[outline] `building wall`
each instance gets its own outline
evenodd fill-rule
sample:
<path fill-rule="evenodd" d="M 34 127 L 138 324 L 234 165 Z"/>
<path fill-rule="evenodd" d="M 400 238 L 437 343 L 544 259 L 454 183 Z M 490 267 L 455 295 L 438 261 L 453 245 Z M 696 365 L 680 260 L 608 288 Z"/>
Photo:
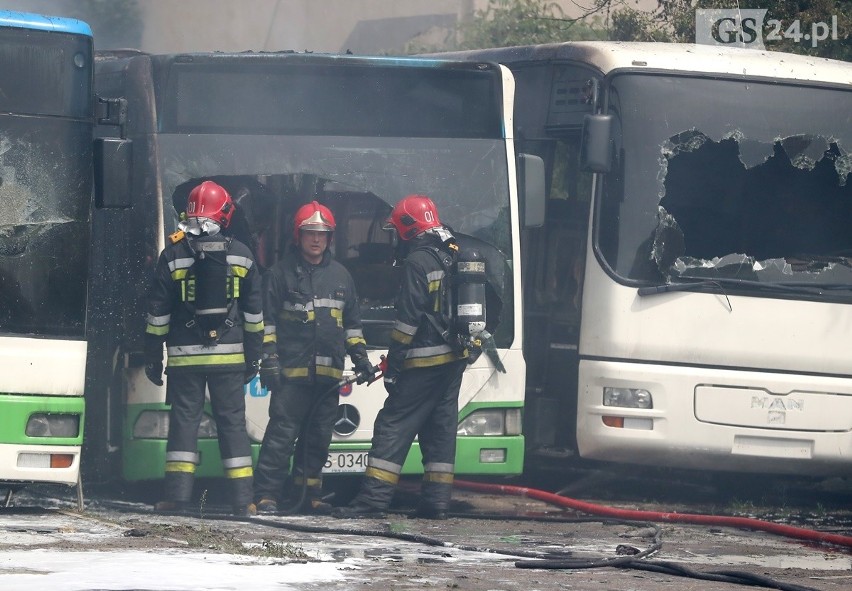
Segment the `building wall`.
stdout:
<path fill-rule="evenodd" d="M 407 46 L 420 47 L 437 46 L 454 28 L 454 24 L 487 7 L 489 0 L 111 0 L 107 3 L 91 4 L 73 0 L 0 0 L 0 8 L 85 19 L 94 27 L 96 49 L 135 48 L 154 53 L 205 51 L 270 51 L 289 50 L 337 53 L 349 50 L 359 54 L 402 54 Z M 583 10 L 578 5 L 593 4 L 576 0 L 549 0 L 561 6 L 565 15 L 570 18 L 580 16 Z M 631 5 L 644 10 L 654 10 L 658 0 L 631 0 Z M 135 2 L 139 18 L 128 18 L 121 7 Z"/>
<path fill-rule="evenodd" d="M 410 39 L 425 45 L 437 42 L 447 31 L 440 24 L 465 18 L 489 5 L 487 0 L 184 0 L 138 0 L 143 10 L 146 25 L 142 33 L 141 50 L 164 52 L 219 50 L 224 51 L 267 51 L 288 50 L 324 52 L 342 52 L 348 49 L 360 54 L 400 53 Z M 556 0 L 567 17 L 576 17 L 582 13 L 576 0 Z M 657 0 L 637 0 L 635 7 L 650 10 L 656 7 Z"/>
<path fill-rule="evenodd" d="M 434 15 L 453 15 L 457 18 L 470 0 L 330 0 L 140 0 L 146 25 L 142 35 L 141 50 L 166 52 L 219 50 L 226 51 L 239 51 L 243 50 L 266 51 L 288 50 L 326 52 L 345 51 L 344 44 L 360 21 Z M 393 30 L 385 32 L 392 37 Z"/>

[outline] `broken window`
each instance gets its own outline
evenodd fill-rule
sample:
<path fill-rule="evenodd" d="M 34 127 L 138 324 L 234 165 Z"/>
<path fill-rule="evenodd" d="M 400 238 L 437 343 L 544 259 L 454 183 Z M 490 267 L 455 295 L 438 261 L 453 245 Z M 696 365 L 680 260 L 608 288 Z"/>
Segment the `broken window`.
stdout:
<path fill-rule="evenodd" d="M 816 273 L 826 271 L 834 265 L 849 265 L 848 257 L 852 255 L 852 186 L 836 167 L 847 160 L 836 143 L 823 137 L 799 136 L 780 138 L 771 143 L 749 142 L 731 137 L 716 142 L 695 130 L 674 137 L 663 147 L 667 164 L 664 182 L 665 195 L 661 200 L 661 224 L 678 224 L 683 240 L 675 246 L 683 250 L 676 258 L 656 256 L 664 275 L 703 274 L 714 266 L 723 276 L 733 272 L 737 278 L 758 280 L 765 271 L 774 280 L 781 280 L 777 273 L 789 275 L 800 272 Z M 658 242 L 654 250 L 664 250 L 667 245 Z"/>
<path fill-rule="evenodd" d="M 84 123 L 68 122 L 60 118 L 4 117 L 0 129 L 0 333 L 7 334 L 80 337 L 84 334 L 89 244 L 89 205 L 91 186 L 90 161 L 85 150 L 91 146 L 91 130 Z M 79 161 L 70 161 L 66 154 L 80 154 Z"/>
<path fill-rule="evenodd" d="M 835 89 L 761 84 L 685 77 L 625 76 L 612 85 L 611 110 L 621 124 L 615 138 L 619 148 L 614 171 L 607 177 L 600 209 L 599 238 L 602 252 L 616 271 L 625 278 L 643 281 L 666 282 L 697 278 L 742 280 L 742 289 L 755 289 L 755 283 L 823 287 L 852 286 L 852 185 L 849 181 L 852 139 L 846 126 L 838 125 L 837 114 L 849 112 L 852 94 Z"/>
<path fill-rule="evenodd" d="M 489 310 L 502 321 L 494 334 L 497 346 L 508 346 L 513 340 L 511 309 L 513 287 L 511 261 L 511 226 L 505 146 L 498 140 L 455 140 L 424 138 L 335 138 L 292 136 L 169 135 L 159 137 L 163 190 L 171 199 L 163 214 L 166 233 L 174 231 L 190 190 L 204 179 L 212 179 L 226 188 L 238 204 L 228 232 L 252 248 L 261 267 L 271 267 L 292 245 L 292 217 L 298 206 L 315 199 L 332 210 L 337 223 L 332 249 L 336 259 L 350 270 L 358 291 L 368 346 L 386 348 L 394 316 L 393 305 L 398 291 L 399 267 L 393 267 L 394 253 L 390 235 L 382 230 L 393 205 L 407 194 L 420 193 L 432 196 L 439 209 L 441 221 L 452 228 L 462 247 L 475 246 L 486 259 L 489 280 L 503 305 L 489 303 Z"/>

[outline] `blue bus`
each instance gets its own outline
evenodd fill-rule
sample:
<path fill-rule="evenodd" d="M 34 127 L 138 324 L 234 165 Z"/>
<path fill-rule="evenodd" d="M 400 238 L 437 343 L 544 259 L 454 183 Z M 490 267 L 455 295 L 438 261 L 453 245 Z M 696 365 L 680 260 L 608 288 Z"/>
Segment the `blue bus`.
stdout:
<path fill-rule="evenodd" d="M 58 483 L 74 486 L 79 479 L 84 420 L 84 381 L 87 355 L 86 320 L 94 150 L 93 40 L 90 26 L 79 20 L 0 10 L 0 417 L 0 487 L 7 489 L 6 504 L 15 488 L 34 482 Z"/>

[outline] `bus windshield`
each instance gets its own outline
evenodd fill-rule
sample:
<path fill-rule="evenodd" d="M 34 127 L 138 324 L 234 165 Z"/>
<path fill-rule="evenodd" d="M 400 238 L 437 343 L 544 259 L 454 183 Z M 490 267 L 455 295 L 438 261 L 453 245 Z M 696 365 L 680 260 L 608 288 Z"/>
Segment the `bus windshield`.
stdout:
<path fill-rule="evenodd" d="M 852 109 L 852 92 L 845 89 L 755 81 L 723 80 L 681 75 L 627 74 L 614 75 L 609 86 L 609 111 L 615 119 L 616 160 L 606 179 L 597 216 L 597 239 L 602 256 L 615 274 L 627 281 L 661 283 L 705 279 L 725 279 L 724 289 L 762 292 L 761 284 L 803 286 L 802 297 L 852 299 L 852 156 L 852 128 L 838 124 L 838 117 Z"/>
<path fill-rule="evenodd" d="M 154 72 L 161 90 L 158 100 L 158 169 L 165 202 L 171 204 L 164 213 L 165 231 L 172 232 L 185 205 L 188 188 L 204 178 L 214 178 L 238 197 L 237 220 L 231 230 L 254 250 L 261 265 L 273 264 L 289 245 L 291 227 L 286 220 L 302 202 L 316 199 L 332 208 L 339 220 L 334 242 L 335 256 L 350 269 L 363 302 L 365 323 L 374 322 L 383 329 L 365 331 L 369 346 L 384 347 L 397 288 L 390 235 L 381 230 L 393 205 L 408 194 L 426 194 L 437 203 L 442 222 L 477 248 L 488 262 L 489 280 L 505 310 L 495 337 L 498 346 L 509 346 L 513 337 L 511 317 L 512 283 L 510 194 L 502 108 L 502 74 L 497 66 L 483 63 L 477 67 L 430 60 L 398 60 L 302 55 L 191 55 L 153 56 Z"/>
<path fill-rule="evenodd" d="M 0 107 L 0 111 L 10 113 L 84 117 L 91 112 L 91 69 L 92 51 L 90 38 L 84 36 L 11 27 L 0 29 Z"/>
<path fill-rule="evenodd" d="M 92 102 L 91 97 L 92 53 L 91 38 L 84 36 L 16 28 L 0 29 L 0 332 L 21 335 L 81 337 L 84 331 L 88 261 L 89 203 L 91 198 Z"/>
<path fill-rule="evenodd" d="M 170 135 L 162 134 L 159 146 L 164 194 L 174 197 L 164 219 L 167 233 L 175 230 L 190 188 L 202 178 L 214 178 L 238 197 L 238 207 L 232 231 L 254 249 L 261 264 L 274 261 L 288 245 L 290 227 L 270 225 L 308 198 L 316 198 L 340 212 L 334 244 L 337 258 L 351 270 L 364 303 L 366 320 L 390 314 L 396 291 L 390 234 L 381 230 L 394 203 L 408 194 L 429 194 L 439 208 L 442 222 L 451 227 L 456 234 L 476 245 L 487 259 L 490 277 L 508 315 L 512 302 L 511 237 L 506 152 L 501 140 L 481 139 L 326 137 L 310 136 Z M 498 344 L 511 342 L 512 324 L 505 315 L 496 336 Z M 368 331 L 368 344 L 386 347 L 383 339 Z"/>

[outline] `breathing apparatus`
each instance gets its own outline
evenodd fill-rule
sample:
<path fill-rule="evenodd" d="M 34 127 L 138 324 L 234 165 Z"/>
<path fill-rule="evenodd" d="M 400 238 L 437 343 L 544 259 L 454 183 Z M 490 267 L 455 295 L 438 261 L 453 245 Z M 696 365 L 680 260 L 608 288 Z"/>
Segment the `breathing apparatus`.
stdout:
<path fill-rule="evenodd" d="M 444 248 L 451 253 L 452 259 L 448 266 L 442 261 L 450 281 L 450 328 L 444 331 L 434 318 L 429 319 L 451 346 L 467 349 L 469 362 L 473 363 L 484 350 L 499 371 L 505 372 L 505 368 L 499 358 L 492 335 L 486 329 L 487 310 L 486 289 L 487 277 L 485 259 L 476 248 L 460 249 L 450 228 L 441 223 L 435 204 L 430 198 L 423 195 L 409 195 L 396 204 L 384 228 L 393 231 L 397 243 L 395 249 L 395 264 L 400 264 L 410 252 L 430 237 L 435 237 Z"/>

